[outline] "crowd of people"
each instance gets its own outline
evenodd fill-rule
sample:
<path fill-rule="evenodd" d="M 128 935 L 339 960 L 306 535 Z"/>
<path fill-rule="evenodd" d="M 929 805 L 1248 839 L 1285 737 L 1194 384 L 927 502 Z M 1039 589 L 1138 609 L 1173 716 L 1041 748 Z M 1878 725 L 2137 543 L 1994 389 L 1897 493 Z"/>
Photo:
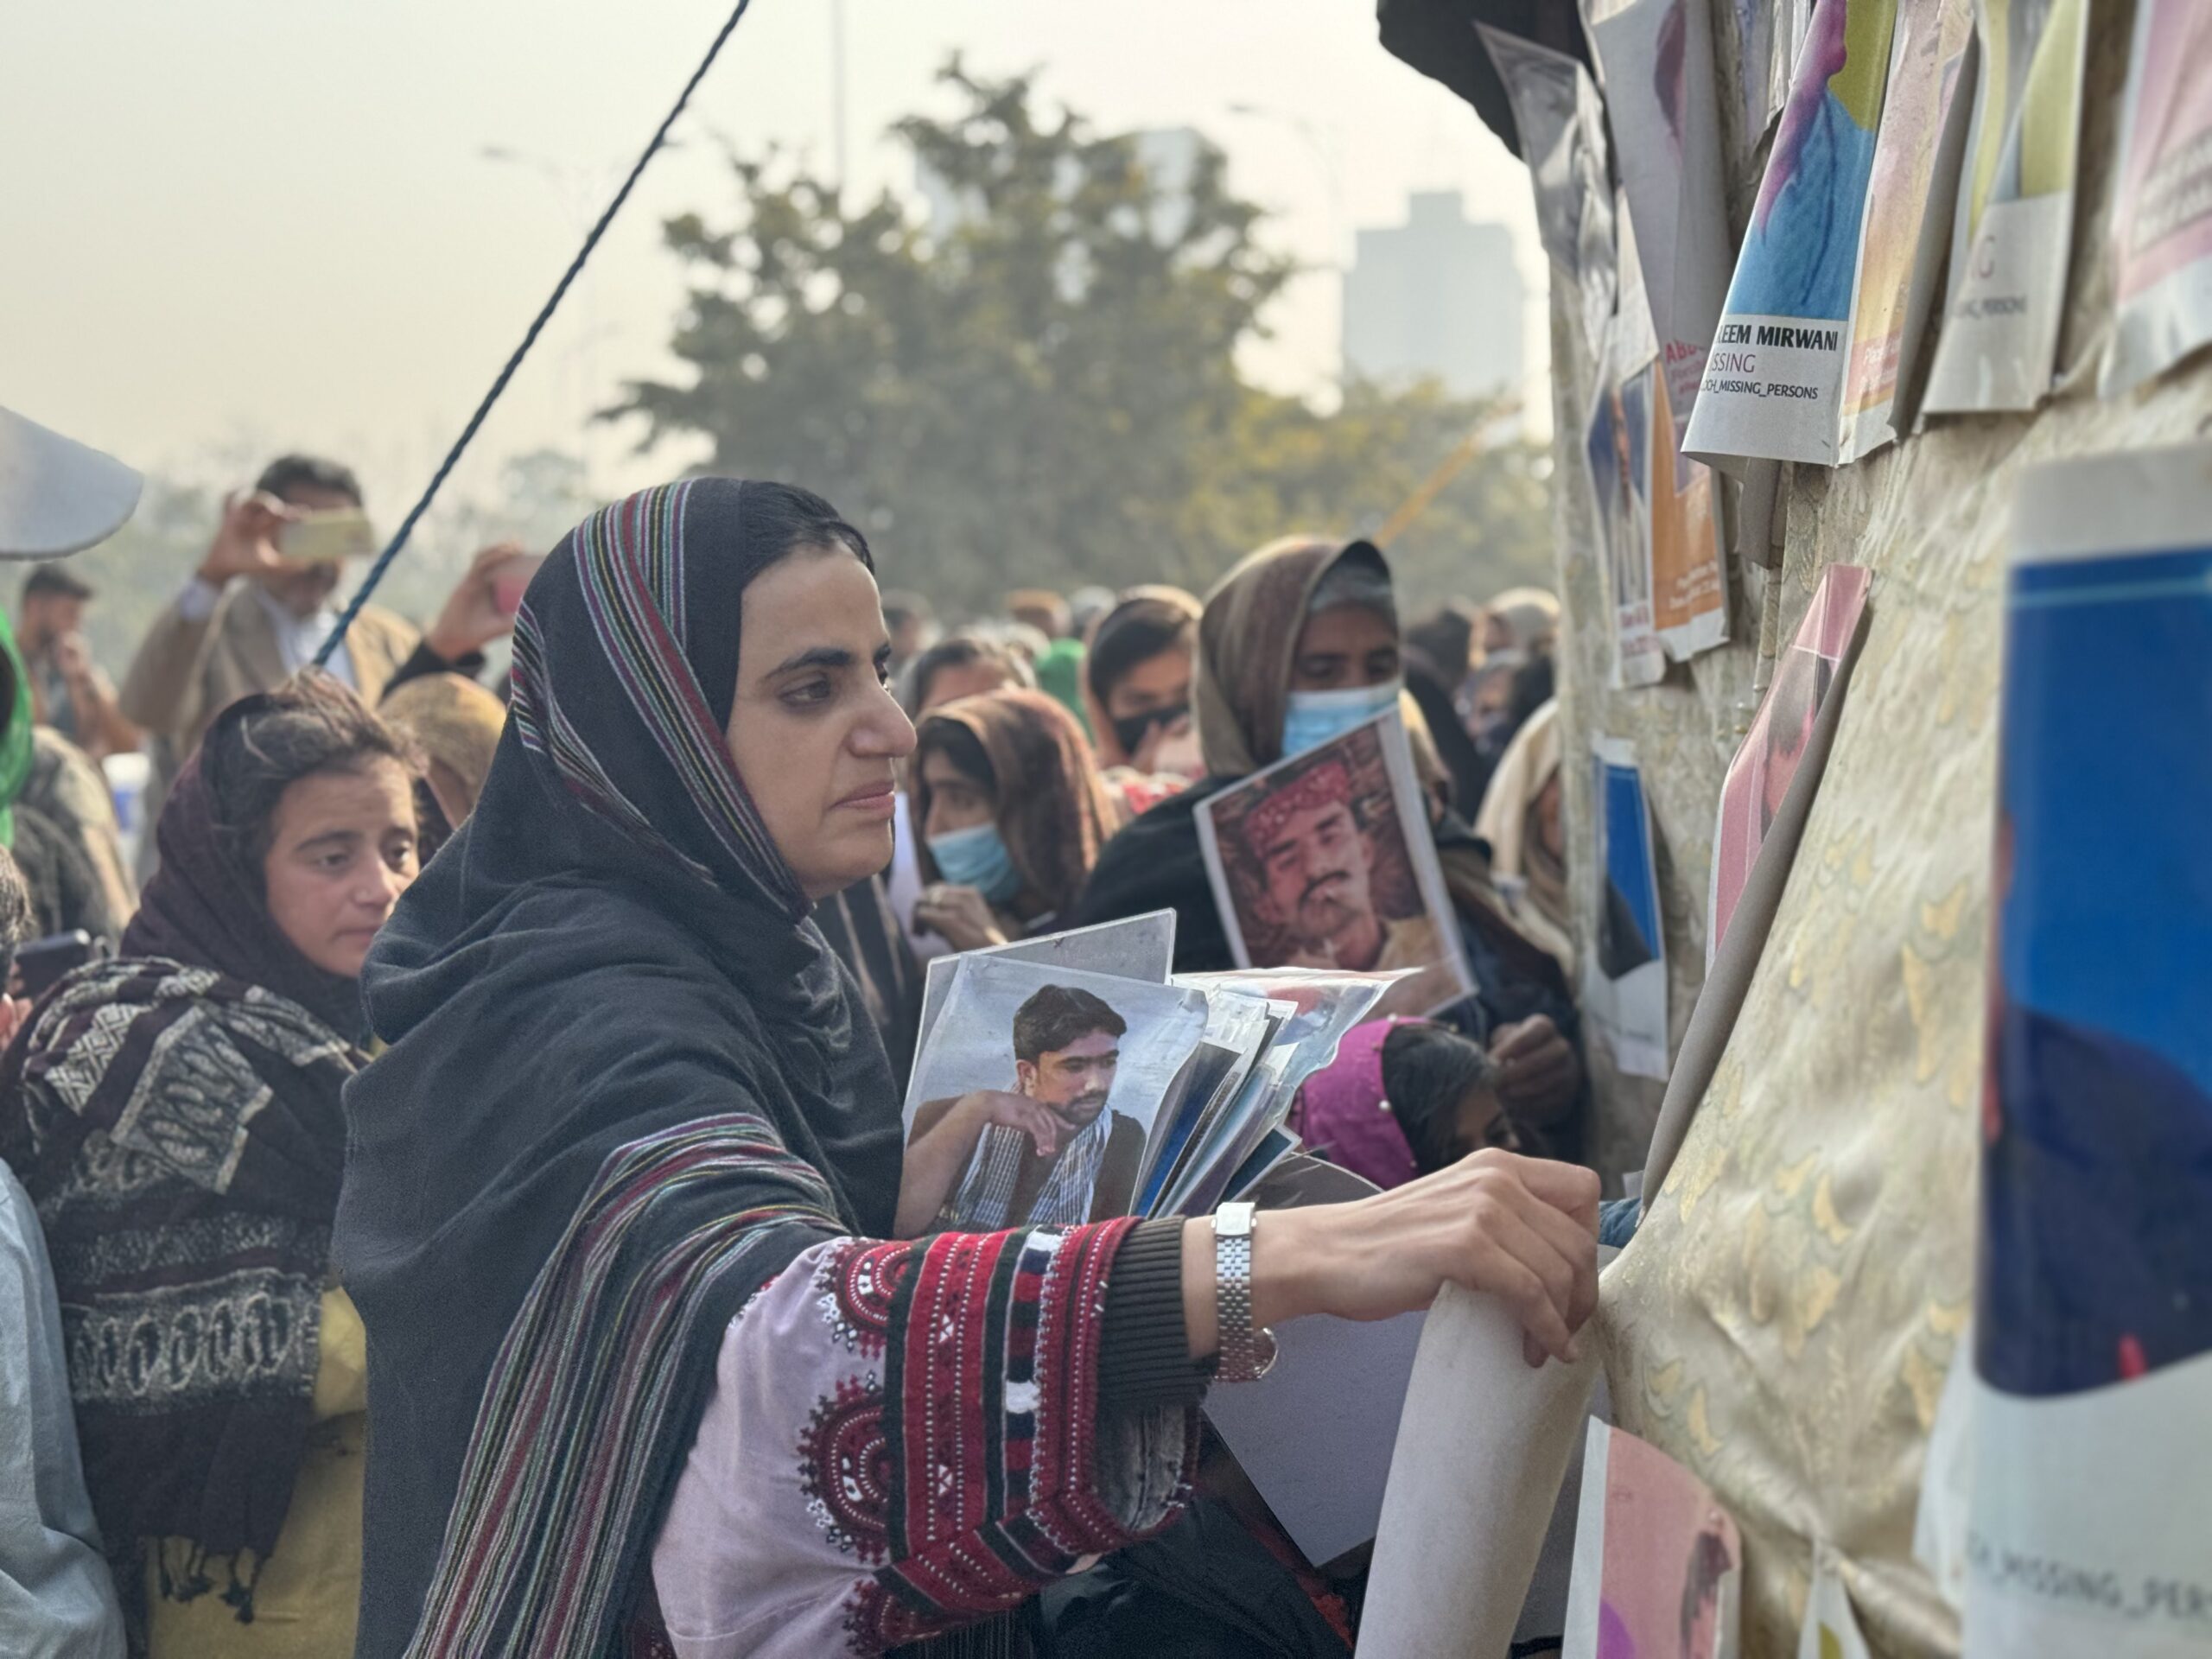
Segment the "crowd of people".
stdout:
<path fill-rule="evenodd" d="M 369 606 L 320 669 L 340 569 L 286 552 L 286 525 L 364 504 L 345 467 L 292 455 L 226 504 L 208 546 L 114 686 L 82 642 L 92 589 L 58 561 L 33 565 L 0 650 L 0 938 L 16 962 L 0 1017 L 0 1397 L 23 1403 L 0 1424 L 0 1650 L 29 1656 L 801 1655 L 851 1652 L 1344 1654 L 1357 1621 L 1359 1565 L 1304 1561 L 1198 1433 L 1195 1404 L 1253 1327 L 1314 1312 L 1374 1319 L 1425 1305 L 1447 1280 L 1500 1294 L 1522 1319 L 1530 1363 L 1569 1354 L 1594 1302 L 1598 1180 L 1577 1163 L 1586 1093 L 1567 934 L 1551 597 L 1524 588 L 1407 620 L 1381 548 L 1300 537 L 1253 551 L 1201 598 L 1171 587 L 1009 594 L 1004 614 L 946 629 L 828 502 L 792 486 L 707 477 L 640 493 L 580 524 L 513 601 L 514 547 L 485 549 L 426 629 Z M 904 1198 L 900 1112 L 929 957 L 1169 909 L 1179 970 L 1233 966 L 1201 852 L 1196 809 L 1236 782 L 1398 707 L 1474 989 L 1443 1010 L 1381 1007 L 1301 1091 L 1293 1123 L 1308 1152 L 1363 1179 L 1357 1200 L 1268 1213 L 1251 1234 L 1235 1298 L 1215 1227 L 1111 1215 L 1057 1230 L 939 1231 L 938 1205 Z M 154 763 L 155 833 L 129 868 L 99 762 L 143 747 Z M 486 652 L 512 633 L 512 671 L 488 685 Z"/>

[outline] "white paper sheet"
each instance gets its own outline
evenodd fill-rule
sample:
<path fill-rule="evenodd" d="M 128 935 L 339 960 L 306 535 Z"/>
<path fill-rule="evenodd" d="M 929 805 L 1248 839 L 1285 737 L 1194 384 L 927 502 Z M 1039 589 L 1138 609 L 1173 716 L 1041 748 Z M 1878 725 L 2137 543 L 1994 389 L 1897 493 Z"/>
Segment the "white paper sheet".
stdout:
<path fill-rule="evenodd" d="M 1370 1324 L 1318 1316 L 1290 1321 L 1278 1329 L 1279 1357 L 1268 1376 L 1255 1383 L 1217 1386 L 1209 1391 L 1205 1413 L 1298 1548 L 1313 1564 L 1324 1564 L 1375 1539 L 1404 1403 L 1427 1313 L 1416 1312 Z"/>
<path fill-rule="evenodd" d="M 1357 1651 L 1362 1659 L 1491 1659 L 1505 1654 L 1513 1638 L 1567 1468 L 1580 1439 L 1599 1364 L 1594 1330 L 1585 1332 L 1581 1360 L 1571 1367 L 1554 1361 L 1533 1370 L 1523 1358 L 1520 1324 L 1498 1300 L 1447 1286 L 1431 1309 L 1397 1427 L 1397 1445 L 1370 1573 Z"/>

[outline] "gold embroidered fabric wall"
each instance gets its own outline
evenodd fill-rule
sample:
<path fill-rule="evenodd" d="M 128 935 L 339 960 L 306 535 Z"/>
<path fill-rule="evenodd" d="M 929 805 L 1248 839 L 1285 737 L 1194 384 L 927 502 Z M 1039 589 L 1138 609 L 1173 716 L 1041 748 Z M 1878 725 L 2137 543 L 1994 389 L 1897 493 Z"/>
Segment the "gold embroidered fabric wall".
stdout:
<path fill-rule="evenodd" d="M 1971 1302 L 1988 854 L 2004 545 L 2013 482 L 2022 467 L 2056 456 L 2181 441 L 2212 427 L 2212 375 L 2201 359 L 2133 397 L 2100 402 L 2094 387 L 2111 315 L 2107 220 L 2128 31 L 2126 0 L 2095 0 L 2075 243 L 2058 396 L 2038 415 L 1948 420 L 1844 470 L 1798 469 L 1785 486 L 1786 553 L 1772 576 L 1732 559 L 1733 641 L 1641 691 L 1607 689 L 1611 641 L 1578 436 L 1591 357 L 1577 321 L 1554 301 L 1558 495 L 1567 639 L 1563 696 L 1571 844 L 1586 844 L 1591 739 L 1604 734 L 1635 742 L 1653 812 L 1677 1039 L 1702 978 L 1707 887 L 1718 789 L 1762 679 L 1758 664 L 1792 635 L 1825 563 L 1851 562 L 1872 569 L 1867 630 L 1831 760 L 1739 1022 L 1666 1187 L 1606 1281 L 1602 1319 L 1618 1421 L 1690 1466 L 1733 1509 L 1746 1540 L 1743 1651 L 1751 1659 L 1795 1655 L 1815 1539 L 1834 1544 L 1871 1646 L 1884 1656 L 1955 1654 L 1957 1623 L 1910 1554 L 1925 1438 Z M 1660 1086 L 1616 1074 L 1601 1049 L 1592 1054 L 1597 1158 L 1611 1177 L 1641 1166 Z M 1739 225 L 1758 183 L 1756 159 L 1738 144 L 1731 183 Z M 1585 859 L 1573 898 L 1580 938 L 1591 938 L 1599 894 Z"/>

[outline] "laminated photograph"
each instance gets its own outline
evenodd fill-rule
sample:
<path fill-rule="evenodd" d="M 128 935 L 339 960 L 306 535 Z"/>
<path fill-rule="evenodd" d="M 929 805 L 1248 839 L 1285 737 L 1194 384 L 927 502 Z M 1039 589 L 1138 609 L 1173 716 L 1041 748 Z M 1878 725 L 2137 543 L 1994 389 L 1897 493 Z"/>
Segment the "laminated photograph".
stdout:
<path fill-rule="evenodd" d="M 1239 966 L 1419 971 L 1421 990 L 1408 1001 L 1426 1011 L 1446 1007 L 1472 989 L 1401 715 L 1395 708 L 1325 744 L 1274 765 L 1203 803 L 1196 813 L 1204 858 L 1233 957 Z"/>
<path fill-rule="evenodd" d="M 1713 872 L 1708 886 L 1707 957 L 1708 968 L 1716 958 L 1757 859 L 1807 750 L 1817 715 L 1837 680 L 1863 613 L 1871 575 L 1865 567 L 1832 564 L 1822 570 L 1814 599 L 1789 648 L 1782 655 L 1765 696 L 1724 779 L 1715 831 Z"/>
<path fill-rule="evenodd" d="M 1815 9 L 1742 245 L 1684 448 L 1696 457 L 1732 468 L 1746 457 L 1832 464 L 1837 456 L 1839 416 L 1863 225 L 1886 86 L 1897 0 L 1827 0 Z"/>
<path fill-rule="evenodd" d="M 1155 1121 L 1197 1053 L 1209 1020 L 1208 999 L 1199 992 L 993 957 L 969 956 L 959 961 L 943 1013 L 917 1060 L 906 1110 L 906 1140 L 900 1214 L 927 1227 L 989 1231 L 1014 1226 L 1076 1224 L 1131 1213 Z"/>
<path fill-rule="evenodd" d="M 1657 1655 L 1682 1659 L 1737 1659 L 1743 1548 L 1736 1522 L 1702 1481 L 1656 1448 L 1625 1431 L 1593 1421 L 1588 1426 L 1562 1659 L 1609 1659 Z"/>
<path fill-rule="evenodd" d="M 1965 1652 L 1974 1659 L 2033 1653 L 2139 1659 L 2212 1653 L 2212 1556 L 2206 1548 L 2204 1475 L 2212 1466 L 2212 1028 L 2202 994 L 2206 942 L 2212 939 L 2206 823 L 2211 822 L 2212 445 L 2111 454 L 2028 470 L 2016 498 L 2005 603 L 1984 1088 L 1977 1109 L 1981 1174 Z"/>
<path fill-rule="evenodd" d="M 1652 419 L 1657 366 L 1650 358 L 1625 377 L 1616 372 L 1616 353 L 1628 328 L 1618 321 L 1607 331 L 1607 343 L 1599 355 L 1599 385 L 1586 426 L 1584 441 L 1597 530 L 1614 613 L 1615 639 L 1612 683 L 1621 689 L 1656 684 L 1665 676 L 1666 655 L 1654 623 L 1652 548 Z"/>
<path fill-rule="evenodd" d="M 1015 941 L 969 953 L 936 957 L 927 963 L 916 1049 L 925 1044 L 943 1010 L 958 962 L 968 956 L 1001 957 L 1160 983 L 1165 982 L 1172 966 L 1175 933 L 1175 912 L 1165 909 L 1136 917 Z"/>
<path fill-rule="evenodd" d="M 2212 9 L 2199 0 L 2139 0 L 2124 114 L 2125 135 L 2112 247 L 2119 314 L 2099 381 L 2102 396 L 2116 396 L 2157 375 L 2212 340 Z"/>
<path fill-rule="evenodd" d="M 1979 0 L 1980 62 L 1970 136 L 1958 195 L 1947 297 L 1923 410 L 1931 413 L 2032 410 L 2050 390 L 2070 264 L 2089 14 L 2089 0 Z"/>
<path fill-rule="evenodd" d="M 1594 954 L 1586 974 L 1585 1009 L 1611 1049 L 1618 1066 L 1626 1073 L 1664 1080 L 1669 1073 L 1670 1040 L 1666 960 L 1650 817 L 1633 745 L 1625 740 L 1601 737 L 1594 740 L 1595 862 L 1604 883 Z"/>
<path fill-rule="evenodd" d="M 1629 232 L 1619 237 L 1619 260 L 1638 263 L 1663 370 L 1665 398 L 1675 426 L 1670 445 L 1679 449 L 1698 391 L 1729 283 L 1731 238 L 1723 171 L 1719 105 L 1707 0 L 1588 0 L 1585 9 L 1592 43 L 1603 71 L 1606 107 L 1618 148 Z"/>

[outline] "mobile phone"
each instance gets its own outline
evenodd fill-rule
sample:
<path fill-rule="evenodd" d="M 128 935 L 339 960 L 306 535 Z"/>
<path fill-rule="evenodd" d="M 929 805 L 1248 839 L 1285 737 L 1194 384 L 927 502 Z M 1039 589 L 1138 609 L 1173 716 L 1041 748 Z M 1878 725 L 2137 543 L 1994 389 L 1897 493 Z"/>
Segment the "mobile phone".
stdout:
<path fill-rule="evenodd" d="M 306 512 L 282 525 L 276 538 L 278 550 L 287 558 L 302 563 L 338 563 L 348 558 L 372 556 L 376 550 L 374 536 L 367 517 L 360 509 L 350 507 Z"/>
<path fill-rule="evenodd" d="M 35 998 L 75 969 L 94 959 L 101 950 L 92 936 L 82 929 L 35 940 L 18 948 L 15 955 L 14 975 L 22 997 Z"/>
<path fill-rule="evenodd" d="M 518 612 L 530 583 L 545 561 L 544 556 L 519 555 L 499 564 L 493 576 L 493 601 L 501 615 L 512 616 Z"/>

